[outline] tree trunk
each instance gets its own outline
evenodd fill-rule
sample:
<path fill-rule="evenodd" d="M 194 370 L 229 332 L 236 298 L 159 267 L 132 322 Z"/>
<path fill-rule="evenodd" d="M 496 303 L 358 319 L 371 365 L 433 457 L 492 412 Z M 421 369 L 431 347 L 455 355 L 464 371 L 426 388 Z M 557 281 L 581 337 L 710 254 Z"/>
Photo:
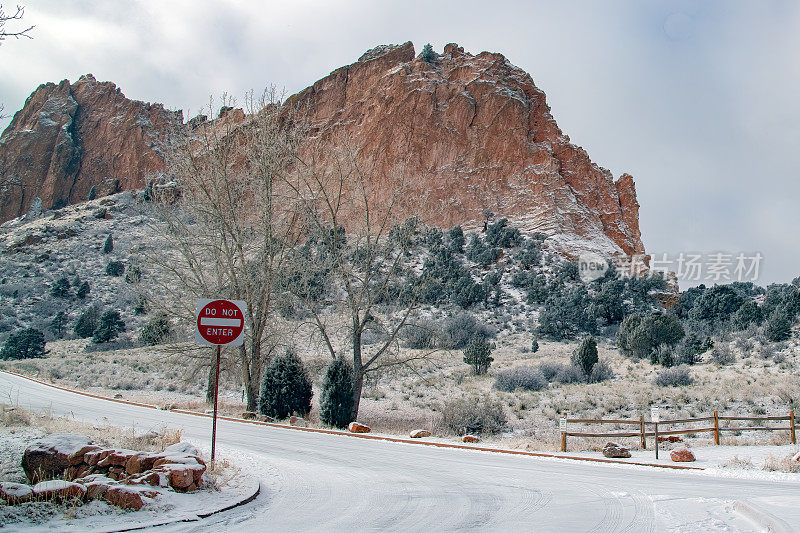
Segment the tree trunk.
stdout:
<path fill-rule="evenodd" d="M 253 357 L 255 344 L 251 342 L 251 350 L 249 353 L 244 345 L 239 347 L 240 358 L 240 362 L 242 369 L 242 376 L 246 399 L 247 411 L 255 412 L 258 407 L 258 401 L 260 386 L 260 373 L 256 374 L 256 367 L 257 361 Z"/>
<path fill-rule="evenodd" d="M 363 385 L 364 370 L 362 366 L 361 339 L 361 329 L 355 326 L 353 333 L 353 395 L 352 418 L 353 421 L 357 420 L 359 407 Z"/>
<path fill-rule="evenodd" d="M 363 379 L 364 377 L 362 372 L 354 372 L 353 377 L 353 398 L 352 419 L 353 421 L 357 420 L 361 396 L 363 385 Z"/>

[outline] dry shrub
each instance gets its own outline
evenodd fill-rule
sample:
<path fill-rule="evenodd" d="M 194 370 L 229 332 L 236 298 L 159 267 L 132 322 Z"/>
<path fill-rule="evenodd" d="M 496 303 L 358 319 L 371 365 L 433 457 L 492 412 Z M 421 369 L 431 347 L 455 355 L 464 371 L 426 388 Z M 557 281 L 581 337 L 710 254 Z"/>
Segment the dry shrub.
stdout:
<path fill-rule="evenodd" d="M 507 420 L 501 403 L 488 397 L 462 397 L 445 402 L 442 408 L 442 423 L 455 434 L 460 435 L 467 433 L 472 434 L 493 434 L 501 432 L 506 426 Z"/>
<path fill-rule="evenodd" d="M 771 471 L 789 473 L 800 473 L 800 461 L 795 461 L 792 456 L 788 456 L 780 458 L 776 458 L 771 455 L 764 461 L 764 470 Z"/>
<path fill-rule="evenodd" d="M 0 421 L 2 421 L 2 425 L 8 427 L 30 426 L 32 421 L 31 414 L 25 410 L 17 407 L 2 405 L 0 411 Z"/>

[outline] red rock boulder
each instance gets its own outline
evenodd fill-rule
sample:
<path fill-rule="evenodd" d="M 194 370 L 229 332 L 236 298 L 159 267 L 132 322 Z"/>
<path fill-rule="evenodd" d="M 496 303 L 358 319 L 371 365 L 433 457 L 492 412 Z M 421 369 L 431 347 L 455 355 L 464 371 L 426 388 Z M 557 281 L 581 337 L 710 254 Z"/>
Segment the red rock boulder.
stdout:
<path fill-rule="evenodd" d="M 10 482 L 0 482 L 0 498 L 1 498 L 11 505 L 27 502 L 33 497 L 33 489 L 28 485 Z"/>
<path fill-rule="evenodd" d="M 602 452 L 605 457 L 612 458 L 630 458 L 631 454 L 629 450 L 623 446 L 617 443 L 613 442 L 609 442 L 603 447 Z"/>
<path fill-rule="evenodd" d="M 368 433 L 372 430 L 370 427 L 360 423 L 356 422 L 351 422 L 348 426 L 348 430 L 352 433 Z"/>
<path fill-rule="evenodd" d="M 423 429 L 418 429 L 413 431 L 409 434 L 410 438 L 422 438 L 429 437 L 431 436 L 431 432 L 427 430 Z"/>
<path fill-rule="evenodd" d="M 139 510 L 144 506 L 144 501 L 139 491 L 123 486 L 116 485 L 108 488 L 102 495 L 102 499 L 111 504 L 123 509 Z"/>
<path fill-rule="evenodd" d="M 83 499 L 86 494 L 86 487 L 78 483 L 59 480 L 42 481 L 36 484 L 32 487 L 33 495 L 33 499 L 50 501 L 49 500 L 61 501 L 73 498 Z"/>
<path fill-rule="evenodd" d="M 670 457 L 672 461 L 677 462 L 692 462 L 697 460 L 693 452 L 689 448 L 684 447 L 674 449 L 670 453 Z"/>
<path fill-rule="evenodd" d="M 477 443 L 481 441 L 482 440 L 478 437 L 474 435 L 470 435 L 468 434 L 469 435 L 464 435 L 461 440 L 465 443 Z"/>
<path fill-rule="evenodd" d="M 71 464 L 70 457 L 92 443 L 87 437 L 73 434 L 51 434 L 33 443 L 25 450 L 22 460 L 22 467 L 31 483 L 35 484 L 41 481 L 61 477 Z"/>

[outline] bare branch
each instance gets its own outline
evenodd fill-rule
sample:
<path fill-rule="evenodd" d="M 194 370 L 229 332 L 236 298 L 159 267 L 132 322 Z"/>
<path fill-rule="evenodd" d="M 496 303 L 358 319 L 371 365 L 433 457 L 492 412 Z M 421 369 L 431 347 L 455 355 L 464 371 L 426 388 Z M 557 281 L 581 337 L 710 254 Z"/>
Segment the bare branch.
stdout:
<path fill-rule="evenodd" d="M 24 37 L 30 39 L 34 38 L 29 33 L 36 27 L 33 25 L 19 30 L 7 31 L 5 28 L 6 23 L 13 21 L 18 21 L 22 19 L 24 15 L 24 7 L 18 5 L 16 8 L 16 12 L 12 15 L 5 13 L 1 4 L 0 7 L 0 42 L 10 37 L 17 39 Z"/>

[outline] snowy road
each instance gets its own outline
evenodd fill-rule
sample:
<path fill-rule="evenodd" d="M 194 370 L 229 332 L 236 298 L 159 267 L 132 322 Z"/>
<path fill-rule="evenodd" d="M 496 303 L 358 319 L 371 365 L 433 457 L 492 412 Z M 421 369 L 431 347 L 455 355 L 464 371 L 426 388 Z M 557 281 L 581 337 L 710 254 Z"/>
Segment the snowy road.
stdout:
<path fill-rule="evenodd" d="M 701 473 L 598 464 L 394 443 L 222 421 L 218 422 L 218 452 L 245 463 L 246 469 L 262 479 L 262 495 L 250 504 L 197 523 L 185 523 L 163 529 L 173 531 L 265 530 L 278 531 L 598 531 L 764 531 L 735 509 L 736 501 L 742 501 L 779 530 L 800 531 L 800 484 L 718 478 Z M 210 419 L 206 418 L 115 403 L 55 389 L 0 372 L 0 398 L 36 410 L 50 408 L 54 414 L 142 429 L 165 426 L 182 429 L 184 438 L 201 444 L 210 441 Z"/>

